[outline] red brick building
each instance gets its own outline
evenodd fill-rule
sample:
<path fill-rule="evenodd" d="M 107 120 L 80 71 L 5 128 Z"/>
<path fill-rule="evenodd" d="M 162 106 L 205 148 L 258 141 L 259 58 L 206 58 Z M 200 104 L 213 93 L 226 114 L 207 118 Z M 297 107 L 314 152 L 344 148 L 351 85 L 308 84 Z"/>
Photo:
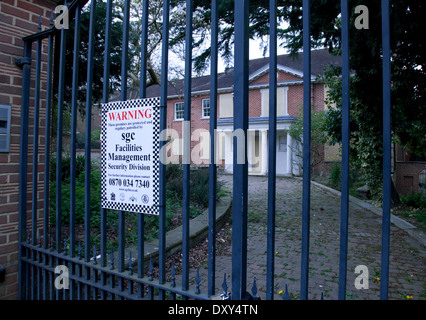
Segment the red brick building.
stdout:
<path fill-rule="evenodd" d="M 22 69 L 16 64 L 16 60 L 22 58 L 24 49 L 23 37 L 39 32 L 39 20 L 41 14 L 41 31 L 50 27 L 51 10 L 57 5 L 58 1 L 50 0 L 1 0 L 0 5 L 0 128 L 0 269 L 4 276 L 4 280 L 0 284 L 0 299 L 16 299 L 18 288 L 17 272 L 18 268 L 18 219 L 19 175 L 20 129 L 22 73 Z M 42 99 L 40 107 L 39 161 L 43 164 L 44 156 L 45 103 Z M 46 85 L 47 55 L 47 39 L 42 42 L 41 73 L 41 97 L 45 97 Z M 41 214 L 43 207 L 43 191 L 42 187 L 44 171 L 42 166 L 38 168 L 39 174 L 38 213 Z M 34 92 L 31 92 L 30 100 L 29 143 L 33 144 L 31 134 L 34 123 Z M 31 87 L 34 88 L 35 69 L 31 67 Z M 32 180 L 30 167 L 28 168 L 28 187 L 30 187 Z M 32 163 L 31 147 L 28 155 L 29 163 Z M 33 46 L 33 58 L 35 58 L 35 46 Z"/>
<path fill-rule="evenodd" d="M 286 131 L 300 113 L 303 106 L 303 55 L 299 54 L 295 58 L 288 55 L 278 55 L 277 90 L 277 174 L 284 175 L 300 174 L 299 159 L 296 155 L 298 146 L 292 138 Z M 250 174 L 266 174 L 267 170 L 269 114 L 269 58 L 262 58 L 249 61 L 250 74 L 249 79 L 249 127 L 247 153 Z M 198 165 L 207 165 L 209 161 L 209 154 L 210 76 L 192 78 L 191 117 L 191 163 Z M 233 146 L 233 112 L 234 104 L 233 93 L 234 73 L 231 69 L 218 75 L 217 112 L 217 152 L 216 163 L 227 171 L 232 173 Z M 168 160 L 178 162 L 182 152 L 182 145 L 184 88 L 182 80 L 169 85 L 168 92 L 167 127 L 170 131 L 169 136 L 173 140 L 168 151 Z M 312 63 L 312 72 L 311 76 L 312 86 L 312 106 L 317 110 L 324 110 L 325 104 L 326 89 L 319 78 L 324 72 L 324 68 L 329 64 L 340 65 L 340 58 L 330 55 L 327 49 L 312 51 L 311 55 Z M 149 96 L 160 96 L 160 86 L 150 86 L 147 92 Z M 319 171 L 327 169 L 325 162 L 318 167 Z M 327 155 L 327 146 L 324 146 L 324 159 Z"/>

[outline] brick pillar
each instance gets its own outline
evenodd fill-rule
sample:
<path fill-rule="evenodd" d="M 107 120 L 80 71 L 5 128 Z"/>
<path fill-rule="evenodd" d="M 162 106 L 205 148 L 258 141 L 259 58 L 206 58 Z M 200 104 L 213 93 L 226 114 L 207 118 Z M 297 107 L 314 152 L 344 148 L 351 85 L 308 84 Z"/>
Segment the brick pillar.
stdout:
<path fill-rule="evenodd" d="M 10 148 L 8 152 L 0 153 L 0 269 L 5 269 L 5 279 L 0 284 L 0 300 L 7 299 L 17 299 L 18 283 L 17 275 L 18 269 L 18 226 L 19 174 L 20 130 L 22 71 L 15 63 L 17 59 L 22 58 L 24 42 L 21 38 L 38 32 L 38 24 L 40 13 L 42 17 L 42 30 L 46 29 L 49 25 L 51 9 L 56 6 L 56 1 L 36 0 L 1 0 L 0 5 L 0 104 L 11 106 Z M 40 163 L 38 179 L 39 183 L 37 199 L 43 199 L 43 180 L 45 103 L 42 99 L 40 111 L 39 159 Z M 32 134 L 34 122 L 34 103 L 35 45 L 33 45 L 33 56 L 31 68 L 31 83 L 29 131 L 30 131 L 29 142 L 28 161 L 32 164 Z M 41 89 L 41 96 L 43 100 L 46 94 L 47 46 L 47 39 L 42 42 Z M 29 168 L 28 185 L 28 199 L 29 209 L 31 206 L 31 168 Z M 38 202 L 38 215 L 42 215 L 43 203 Z"/>

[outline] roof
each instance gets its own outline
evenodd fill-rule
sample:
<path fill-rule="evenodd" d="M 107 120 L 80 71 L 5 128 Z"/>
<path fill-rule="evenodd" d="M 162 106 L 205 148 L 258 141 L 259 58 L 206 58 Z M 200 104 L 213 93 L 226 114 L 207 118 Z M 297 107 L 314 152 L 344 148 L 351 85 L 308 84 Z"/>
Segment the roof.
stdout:
<path fill-rule="evenodd" d="M 337 66 L 341 65 L 341 57 L 331 55 L 327 49 L 311 50 L 311 76 L 313 79 L 324 74 L 325 67 L 331 64 Z M 300 77 L 301 81 L 303 78 L 303 53 L 298 53 L 295 55 L 286 54 L 277 56 L 277 61 L 278 69 L 283 71 Z M 249 77 L 253 79 L 262 74 L 266 73 L 269 69 L 269 57 L 254 59 L 249 61 Z M 218 74 L 218 90 L 232 89 L 234 82 L 234 69 L 232 68 L 224 72 Z M 210 90 L 210 75 L 198 77 L 192 78 L 192 93 L 202 92 Z M 170 97 L 183 95 L 184 89 L 184 79 L 168 83 L 168 96 Z M 160 85 L 153 85 L 147 88 L 147 97 L 160 96 Z"/>

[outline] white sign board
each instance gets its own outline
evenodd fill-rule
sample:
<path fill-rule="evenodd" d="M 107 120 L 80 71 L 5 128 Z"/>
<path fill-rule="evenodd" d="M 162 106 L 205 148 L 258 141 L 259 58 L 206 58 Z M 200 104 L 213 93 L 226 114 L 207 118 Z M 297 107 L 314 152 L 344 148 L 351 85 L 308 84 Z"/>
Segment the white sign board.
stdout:
<path fill-rule="evenodd" d="M 159 135 L 160 131 L 159 124 L 160 119 L 159 98 L 141 99 L 107 103 L 102 105 L 101 146 L 101 208 L 159 215 L 159 166 L 160 162 L 159 152 L 160 148 Z"/>

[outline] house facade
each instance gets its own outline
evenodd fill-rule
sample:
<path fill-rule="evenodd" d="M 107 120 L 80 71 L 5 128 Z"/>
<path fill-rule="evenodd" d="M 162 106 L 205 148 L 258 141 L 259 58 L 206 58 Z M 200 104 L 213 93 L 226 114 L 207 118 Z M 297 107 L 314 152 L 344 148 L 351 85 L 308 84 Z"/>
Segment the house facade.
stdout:
<path fill-rule="evenodd" d="M 279 55 L 277 61 L 277 130 L 276 138 L 277 156 L 277 166 L 276 171 L 278 175 L 297 175 L 301 174 L 299 151 L 300 147 L 288 133 L 289 128 L 297 119 L 303 108 L 303 55 L 299 54 L 295 56 Z M 265 175 L 268 171 L 269 107 L 269 58 L 262 58 L 249 61 L 250 74 L 249 79 L 249 126 L 247 140 L 247 157 L 250 174 Z M 237 135 L 233 127 L 234 105 L 239 102 L 234 101 L 233 94 L 234 71 L 230 69 L 223 73 L 218 74 L 216 152 L 216 164 L 226 172 L 233 172 L 233 137 Z M 191 107 L 191 163 L 195 165 L 208 165 L 210 161 L 210 136 L 209 132 L 210 118 L 210 76 L 192 78 Z M 178 81 L 168 86 L 167 121 L 168 134 L 170 141 L 168 151 L 168 160 L 175 163 L 180 162 L 183 154 L 182 147 L 182 133 L 185 125 L 184 116 L 184 108 L 183 81 Z M 319 110 L 324 110 L 327 91 L 320 78 L 328 64 L 340 65 L 340 58 L 330 55 L 327 49 L 312 51 L 311 98 L 312 109 Z M 147 92 L 149 96 L 159 96 L 160 86 L 150 86 Z M 328 146 L 324 146 L 323 154 L 324 160 L 334 151 L 328 150 Z M 317 170 L 327 170 L 327 161 L 324 161 Z"/>

